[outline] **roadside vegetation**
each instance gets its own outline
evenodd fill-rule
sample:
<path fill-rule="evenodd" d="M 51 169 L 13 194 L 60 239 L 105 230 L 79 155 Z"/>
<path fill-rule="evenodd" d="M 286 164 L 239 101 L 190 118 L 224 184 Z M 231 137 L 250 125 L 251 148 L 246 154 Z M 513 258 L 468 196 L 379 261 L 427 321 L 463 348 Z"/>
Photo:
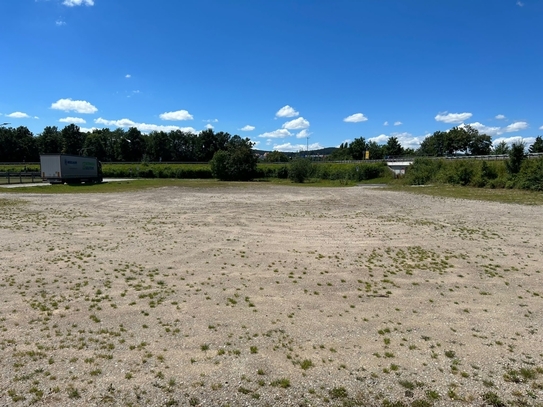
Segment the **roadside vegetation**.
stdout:
<path fill-rule="evenodd" d="M 535 159 L 526 159 L 523 145 L 513 145 L 508 160 L 500 161 L 482 161 L 433 159 L 425 158 L 417 158 L 407 171 L 403 183 L 409 185 L 445 184 L 457 186 L 468 186 L 480 188 L 500 189 L 498 188 L 519 189 L 537 191 L 543 191 L 543 157 Z"/>

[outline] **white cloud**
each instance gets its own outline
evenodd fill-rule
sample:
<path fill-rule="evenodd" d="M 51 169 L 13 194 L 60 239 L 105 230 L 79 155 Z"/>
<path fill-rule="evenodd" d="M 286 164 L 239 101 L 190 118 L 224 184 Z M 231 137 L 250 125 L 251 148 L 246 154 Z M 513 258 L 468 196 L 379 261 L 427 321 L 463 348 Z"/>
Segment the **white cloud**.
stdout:
<path fill-rule="evenodd" d="M 214 129 L 214 126 L 212 124 L 208 123 L 209 124 L 206 124 L 205 128 L 208 129 Z"/>
<path fill-rule="evenodd" d="M 84 5 L 89 6 L 93 6 L 94 4 L 94 0 L 64 0 L 62 4 L 69 7 Z"/>
<path fill-rule="evenodd" d="M 285 106 L 278 110 L 275 116 L 278 117 L 295 117 L 299 115 L 299 111 L 298 113 L 295 109 L 288 105 L 285 105 Z"/>
<path fill-rule="evenodd" d="M 188 120 L 192 120 L 193 116 L 186 110 L 180 110 L 178 111 L 168 112 L 160 114 L 161 115 L 159 117 L 163 120 L 177 121 Z"/>
<path fill-rule="evenodd" d="M 495 119 L 502 120 L 506 119 L 506 116 L 502 114 L 499 114 L 495 116 Z"/>
<path fill-rule="evenodd" d="M 125 78 L 131 78 L 131 74 L 127 74 L 126 73 Z"/>
<path fill-rule="evenodd" d="M 540 128 L 539 126 L 539 130 L 543 130 L 543 124 Z"/>
<path fill-rule="evenodd" d="M 523 121 L 519 122 L 516 122 L 509 125 L 502 129 L 502 133 L 516 132 L 517 131 L 524 130 L 528 128 L 528 123 Z"/>
<path fill-rule="evenodd" d="M 216 123 L 220 121 L 217 119 L 208 119 L 206 120 L 202 120 L 203 122 L 210 123 Z"/>
<path fill-rule="evenodd" d="M 500 134 L 501 134 L 501 128 L 499 127 L 492 127 L 481 124 L 483 123 L 477 122 L 473 122 L 475 123 L 469 123 L 469 125 L 481 133 L 493 136 Z M 466 126 L 465 124 L 461 124 L 458 128 L 465 128 Z"/>
<path fill-rule="evenodd" d="M 380 144 L 386 143 L 388 140 L 389 136 L 385 135 L 386 134 L 382 134 L 376 137 L 370 138 L 369 137 L 368 141 L 372 141 L 377 143 Z"/>
<path fill-rule="evenodd" d="M 307 130 L 308 129 L 303 129 L 303 130 L 296 134 L 296 138 L 305 138 L 309 137 L 312 133 Z"/>
<path fill-rule="evenodd" d="M 150 124 L 142 123 L 138 123 L 126 118 L 118 120 L 107 120 L 102 118 L 94 119 L 95 124 L 100 124 L 108 126 L 112 126 L 126 128 L 134 127 L 138 128 L 141 132 L 162 131 L 167 132 L 171 131 L 180 130 L 184 132 L 188 132 L 197 134 L 198 133 L 194 128 L 190 127 L 167 126 L 161 125 Z"/>
<path fill-rule="evenodd" d="M 309 147 L 309 150 L 316 150 L 325 148 L 318 143 L 313 143 L 308 146 L 306 145 L 308 144 L 298 144 L 284 143 L 286 144 L 276 145 L 273 146 L 273 150 L 285 152 L 291 152 L 306 151 L 307 149 Z"/>
<path fill-rule="evenodd" d="M 284 129 L 280 129 L 270 132 L 268 132 L 258 135 L 258 137 L 263 138 L 284 138 L 292 135 L 288 130 Z"/>
<path fill-rule="evenodd" d="M 438 121 L 446 123 L 461 123 L 468 119 L 472 117 L 472 113 L 466 113 L 468 112 L 460 113 L 453 113 L 443 112 L 435 116 L 435 120 Z"/>
<path fill-rule="evenodd" d="M 389 125 L 388 121 L 386 121 L 382 124 L 385 126 L 388 126 Z"/>
<path fill-rule="evenodd" d="M 118 127 L 135 127 L 136 124 L 137 123 L 129 119 L 113 120 L 107 120 L 100 117 L 100 118 L 94 120 L 95 123 L 99 124 L 108 125 L 112 125 Z"/>
<path fill-rule="evenodd" d="M 60 20 L 56 20 L 55 23 L 58 26 L 62 26 L 66 25 L 66 22 L 59 19 Z"/>
<path fill-rule="evenodd" d="M 364 122 L 368 120 L 368 118 L 363 115 L 365 114 L 360 113 L 356 113 L 354 114 L 349 116 L 343 119 L 344 122 L 356 123 L 359 122 Z"/>
<path fill-rule="evenodd" d="M 80 132 L 87 133 L 93 132 L 94 130 L 98 130 L 98 128 L 94 127 L 88 128 L 80 127 Z"/>
<path fill-rule="evenodd" d="M 86 114 L 90 114 L 94 113 L 98 111 L 98 109 L 87 101 L 75 100 L 69 99 L 61 99 L 51 105 L 51 109 L 60 110 L 66 111 L 66 112 L 70 111 L 74 111 L 78 113 Z"/>
<path fill-rule="evenodd" d="M 7 115 L 5 116 L 12 118 L 29 118 L 31 117 L 27 114 L 22 112 L 17 111 Z"/>
<path fill-rule="evenodd" d="M 255 129 L 255 126 L 247 125 L 243 127 L 239 130 L 244 131 L 251 131 Z"/>
<path fill-rule="evenodd" d="M 512 137 L 500 137 L 493 140 L 492 144 L 495 146 L 502 142 L 503 140 L 506 144 L 510 145 L 516 142 L 523 142 L 527 147 L 535 142 L 535 137 L 523 138 L 520 136 L 514 136 Z"/>
<path fill-rule="evenodd" d="M 519 0 L 516 2 L 516 4 L 517 6 L 522 7 L 524 6 L 524 3 Z"/>
<path fill-rule="evenodd" d="M 308 128 L 310 125 L 309 121 L 308 121 L 302 117 L 298 118 L 287 122 L 282 125 L 282 128 L 290 130 L 295 130 Z"/>
<path fill-rule="evenodd" d="M 401 121 L 396 121 L 395 123 L 394 121 L 394 126 L 399 126 L 403 124 Z"/>
<path fill-rule="evenodd" d="M 59 122 L 65 123 L 82 124 L 86 123 L 86 121 L 84 119 L 75 117 L 65 117 L 67 118 L 63 118 L 59 119 Z"/>
<path fill-rule="evenodd" d="M 411 148 L 415 150 L 419 148 L 421 143 L 426 137 L 427 136 L 420 137 L 414 136 L 411 134 L 407 132 L 403 132 L 401 133 L 391 133 L 391 136 L 396 137 L 403 148 Z"/>

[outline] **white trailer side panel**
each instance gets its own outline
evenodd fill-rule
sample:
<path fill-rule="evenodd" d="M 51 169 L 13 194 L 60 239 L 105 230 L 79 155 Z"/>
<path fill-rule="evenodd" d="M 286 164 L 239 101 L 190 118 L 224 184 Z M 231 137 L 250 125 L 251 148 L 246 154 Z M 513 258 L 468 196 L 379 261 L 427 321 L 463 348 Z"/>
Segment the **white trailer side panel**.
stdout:
<path fill-rule="evenodd" d="M 84 178 L 93 178 L 97 176 L 98 169 L 97 166 L 97 160 L 94 158 L 74 156 L 62 155 L 60 157 L 61 174 L 63 179 Z"/>
<path fill-rule="evenodd" d="M 41 169 L 42 179 L 52 182 L 68 182 L 73 179 L 77 182 L 91 180 L 101 180 L 99 176 L 99 164 L 97 159 L 93 157 L 86 157 L 58 154 L 45 154 L 40 156 Z"/>

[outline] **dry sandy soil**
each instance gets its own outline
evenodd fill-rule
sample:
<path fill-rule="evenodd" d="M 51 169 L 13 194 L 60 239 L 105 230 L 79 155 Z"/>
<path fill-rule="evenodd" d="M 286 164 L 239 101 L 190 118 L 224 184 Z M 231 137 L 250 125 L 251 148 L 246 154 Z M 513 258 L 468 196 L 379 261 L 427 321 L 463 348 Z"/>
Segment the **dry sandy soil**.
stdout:
<path fill-rule="evenodd" d="M 436 198 L 369 188 L 318 188 L 258 185 L 251 184 L 208 188 L 166 188 L 120 194 L 16 195 L 0 194 L 0 365 L 0 406 L 14 405 L 179 406 L 193 405 L 346 406 L 543 405 L 543 209 L 539 207 Z"/>

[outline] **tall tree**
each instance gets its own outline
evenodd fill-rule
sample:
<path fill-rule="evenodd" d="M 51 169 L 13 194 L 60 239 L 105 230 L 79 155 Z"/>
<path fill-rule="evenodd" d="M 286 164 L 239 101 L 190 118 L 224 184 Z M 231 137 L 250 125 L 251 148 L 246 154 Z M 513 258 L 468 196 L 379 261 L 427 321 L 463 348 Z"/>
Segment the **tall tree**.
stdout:
<path fill-rule="evenodd" d="M 403 148 L 396 137 L 389 137 L 385 146 L 384 147 L 385 155 L 390 156 L 399 156 L 403 155 Z"/>
<path fill-rule="evenodd" d="M 543 140 L 542 136 L 537 136 L 533 144 L 530 146 L 529 151 L 531 153 L 543 153 Z"/>
<path fill-rule="evenodd" d="M 432 135 L 425 138 L 422 142 L 418 150 L 418 155 L 425 156 L 444 156 L 446 153 L 446 143 L 447 133 L 442 131 L 435 131 Z"/>
<path fill-rule="evenodd" d="M 171 145 L 172 161 L 187 161 L 192 162 L 198 160 L 197 154 L 198 144 L 197 136 L 195 134 L 178 130 L 176 130 L 169 133 Z"/>
<path fill-rule="evenodd" d="M 121 144 L 121 153 L 124 161 L 134 162 L 141 161 L 143 155 L 145 151 L 145 141 L 143 137 L 141 132 L 136 127 L 132 127 L 124 134 L 124 140 Z M 167 161 L 171 155 L 169 152 Z"/>
<path fill-rule="evenodd" d="M 448 155 L 453 155 L 459 152 L 467 153 L 470 141 L 473 136 L 477 131 L 470 126 L 464 127 L 455 127 L 449 130 L 446 135 L 446 139 L 445 148 Z"/>
<path fill-rule="evenodd" d="M 171 146 L 170 139 L 167 132 L 161 131 L 154 131 L 149 134 L 148 138 L 148 142 L 146 151 L 152 161 L 171 161 Z"/>
<path fill-rule="evenodd" d="M 224 132 L 214 133 L 213 129 L 206 129 L 199 134 L 198 139 L 199 148 L 199 152 L 198 161 L 207 161 L 211 160 L 216 152 L 220 150 L 225 150 L 226 146 L 230 139 L 230 134 Z"/>
<path fill-rule="evenodd" d="M 360 138 L 356 138 L 350 143 L 349 148 L 350 154 L 354 160 L 361 160 L 365 158 L 365 153 L 367 149 L 366 142 L 364 138 L 362 137 L 358 137 Z"/>
<path fill-rule="evenodd" d="M 384 146 L 379 145 L 377 142 L 373 141 L 369 141 L 367 144 L 367 149 L 369 152 L 369 159 L 374 160 L 376 160 L 383 159 L 385 154 L 384 150 Z"/>
<path fill-rule="evenodd" d="M 525 144 L 521 141 L 517 141 L 512 144 L 509 153 L 509 159 L 506 163 L 506 167 L 508 172 L 512 175 L 517 174 L 520 170 L 523 161 L 526 157 L 525 148 Z"/>
<path fill-rule="evenodd" d="M 475 155 L 489 155 L 491 151 L 492 147 L 492 141 L 491 137 L 485 134 L 481 134 L 477 133 L 472 136 L 468 144 L 468 149 L 470 154 Z"/>
<path fill-rule="evenodd" d="M 104 131 L 98 129 L 94 129 L 91 133 L 87 133 L 84 144 L 83 149 L 83 155 L 88 156 L 97 157 L 101 161 L 107 160 L 107 139 Z"/>
<path fill-rule="evenodd" d="M 61 153 L 63 144 L 61 133 L 56 126 L 46 126 L 43 131 L 37 138 L 37 143 L 38 149 L 40 153 Z"/>
<path fill-rule="evenodd" d="M 39 161 L 39 152 L 37 146 L 36 139 L 31 131 L 27 127 L 23 126 L 19 126 L 15 131 L 16 143 L 19 145 L 20 153 L 22 156 L 22 160 L 20 159 L 17 161 L 29 161 L 34 162 Z"/>
<path fill-rule="evenodd" d="M 496 144 L 491 151 L 492 154 L 495 155 L 500 155 L 509 154 L 510 150 L 510 148 L 508 144 L 503 140 Z"/>
<path fill-rule="evenodd" d="M 82 149 L 83 149 L 85 137 L 84 133 L 81 132 L 79 127 L 74 124 L 70 124 L 62 129 L 61 134 L 62 139 L 63 143 L 63 153 L 68 154 L 79 155 L 83 153 Z"/>
<path fill-rule="evenodd" d="M 36 140 L 28 128 L 24 126 L 20 126 L 17 128 L 10 128 L 0 127 L 0 161 L 10 162 L 37 161 L 39 160 L 39 155 Z"/>

